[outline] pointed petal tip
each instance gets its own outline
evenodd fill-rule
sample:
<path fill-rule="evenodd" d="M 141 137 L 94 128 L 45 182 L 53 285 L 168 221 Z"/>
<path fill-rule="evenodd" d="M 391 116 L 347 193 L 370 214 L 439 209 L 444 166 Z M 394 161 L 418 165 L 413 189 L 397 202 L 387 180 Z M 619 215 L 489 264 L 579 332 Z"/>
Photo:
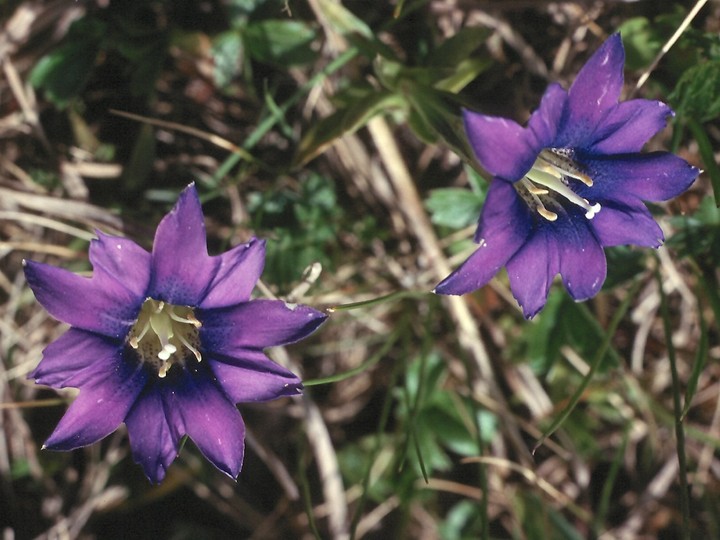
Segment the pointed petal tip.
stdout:
<path fill-rule="evenodd" d="M 435 295 L 452 296 L 461 296 L 471 291 L 465 291 L 454 282 L 457 280 L 452 279 L 455 275 L 455 273 L 452 273 L 447 277 L 435 287 L 432 291 Z"/>
<path fill-rule="evenodd" d="M 546 299 L 538 305 L 529 306 L 527 302 L 522 301 L 513 293 L 511 288 L 511 292 L 519 307 L 523 315 L 526 320 L 532 320 L 535 316 L 541 312 L 544 307 L 546 303 Z"/>

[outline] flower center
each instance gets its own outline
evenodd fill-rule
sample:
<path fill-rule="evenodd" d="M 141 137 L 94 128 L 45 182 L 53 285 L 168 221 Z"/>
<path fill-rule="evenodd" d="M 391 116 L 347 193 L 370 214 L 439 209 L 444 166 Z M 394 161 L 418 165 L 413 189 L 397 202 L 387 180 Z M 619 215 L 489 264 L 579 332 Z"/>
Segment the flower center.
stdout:
<path fill-rule="evenodd" d="M 159 377 L 164 378 L 172 365 L 185 362 L 189 350 L 199 362 L 202 358 L 199 349 L 199 329 L 202 325 L 195 316 L 192 308 L 185 306 L 177 306 L 153 299 L 149 297 L 143 304 L 139 315 L 128 336 L 127 342 L 137 353 L 142 361 L 149 363 L 157 369 Z"/>
<path fill-rule="evenodd" d="M 541 151 L 532 167 L 518 183 L 526 190 L 521 195 L 541 216 L 549 221 L 555 221 L 558 217 L 556 213 L 546 209 L 544 202 L 549 199 L 559 205 L 552 194 L 559 195 L 571 203 L 576 205 L 585 210 L 585 217 L 590 220 L 602 209 L 599 203 L 592 204 L 586 199 L 578 195 L 571 187 L 571 181 L 578 181 L 591 188 L 594 182 L 587 174 L 583 173 L 581 169 L 571 157 L 571 152 L 565 149 L 547 148 Z"/>

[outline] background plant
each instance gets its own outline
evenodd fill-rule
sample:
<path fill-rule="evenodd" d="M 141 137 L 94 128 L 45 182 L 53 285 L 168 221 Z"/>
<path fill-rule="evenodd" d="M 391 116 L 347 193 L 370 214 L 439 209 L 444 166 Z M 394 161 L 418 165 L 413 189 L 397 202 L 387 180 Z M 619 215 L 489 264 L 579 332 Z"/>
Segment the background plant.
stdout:
<path fill-rule="evenodd" d="M 556 2 L 552 3 L 409 1 L 392 3 L 319 0 L 286 3 L 272 0 L 56 2 L 9 1 L 0 6 L 5 31 L 0 36 L 4 76 L 0 82 L 0 353 L 2 360 L 0 447 L 0 525 L 20 538 L 66 534 L 71 537 L 243 537 L 469 538 L 716 537 L 720 534 L 718 511 L 718 332 L 718 167 L 718 5 L 706 5 L 637 91 L 633 87 L 696 2 Z M 322 331 L 304 344 L 269 353 L 298 367 L 308 384 L 304 400 L 240 406 L 250 434 L 244 470 L 235 485 L 187 448 L 159 487 L 150 486 L 130 458 L 124 433 L 69 455 L 39 451 L 70 398 L 26 382 L 45 345 L 63 331 L 37 306 L 22 279 L 21 260 L 29 257 L 83 272 L 93 228 L 127 235 L 147 247 L 156 223 L 192 179 L 203 197 L 211 250 L 217 253 L 256 234 L 269 239 L 265 292 L 320 307 L 338 307 Z M 608 249 L 609 276 L 602 294 L 586 304 L 576 304 L 558 287 L 537 319 L 527 324 L 511 298 L 504 275 L 465 299 L 440 299 L 427 292 L 472 250 L 470 238 L 487 186 L 464 141 L 459 112 L 463 106 L 524 121 L 549 81 L 567 83 L 607 35 L 620 29 L 628 56 L 626 93 L 670 102 L 677 114 L 671 126 L 648 145 L 652 149 L 670 149 L 705 171 L 688 194 L 654 209 L 669 240 L 658 252 L 626 248 Z M 691 524 L 682 525 L 673 396 L 679 393 L 685 436 Z M 565 410 L 578 388 L 583 389 L 564 423 L 532 454 L 536 442 Z M 319 261 L 324 270 L 313 283 L 302 270 Z M 675 363 L 679 384 L 671 383 L 671 357 Z"/>

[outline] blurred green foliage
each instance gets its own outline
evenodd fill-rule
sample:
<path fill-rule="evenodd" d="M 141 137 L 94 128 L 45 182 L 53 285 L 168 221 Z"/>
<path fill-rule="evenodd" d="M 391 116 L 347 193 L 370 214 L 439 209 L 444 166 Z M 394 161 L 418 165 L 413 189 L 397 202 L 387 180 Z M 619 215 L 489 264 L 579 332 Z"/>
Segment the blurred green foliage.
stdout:
<path fill-rule="evenodd" d="M 335 188 L 331 180 L 315 173 L 300 182 L 298 190 L 282 189 L 248 193 L 248 210 L 251 215 L 252 228 L 260 234 L 267 235 L 273 239 L 268 243 L 265 270 L 266 280 L 281 286 L 289 284 L 299 279 L 304 269 L 314 262 L 320 262 L 329 273 L 334 270 L 334 263 L 329 254 L 337 250 L 337 240 L 336 225 L 342 216 L 342 210 L 337 204 Z"/>

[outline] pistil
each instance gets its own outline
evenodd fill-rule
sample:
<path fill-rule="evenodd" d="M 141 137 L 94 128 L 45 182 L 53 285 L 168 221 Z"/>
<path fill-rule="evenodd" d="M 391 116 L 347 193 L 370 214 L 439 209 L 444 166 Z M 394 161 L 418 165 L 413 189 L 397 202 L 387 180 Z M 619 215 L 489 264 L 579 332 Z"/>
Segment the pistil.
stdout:
<path fill-rule="evenodd" d="M 157 369 L 159 377 L 163 378 L 174 364 L 183 364 L 188 356 L 188 352 L 192 354 L 198 362 L 203 359 L 199 350 L 199 329 L 202 325 L 193 312 L 192 308 L 185 306 L 177 306 L 149 298 L 143 304 L 137 320 L 129 334 L 127 342 L 137 353 L 141 360 L 149 363 Z"/>

